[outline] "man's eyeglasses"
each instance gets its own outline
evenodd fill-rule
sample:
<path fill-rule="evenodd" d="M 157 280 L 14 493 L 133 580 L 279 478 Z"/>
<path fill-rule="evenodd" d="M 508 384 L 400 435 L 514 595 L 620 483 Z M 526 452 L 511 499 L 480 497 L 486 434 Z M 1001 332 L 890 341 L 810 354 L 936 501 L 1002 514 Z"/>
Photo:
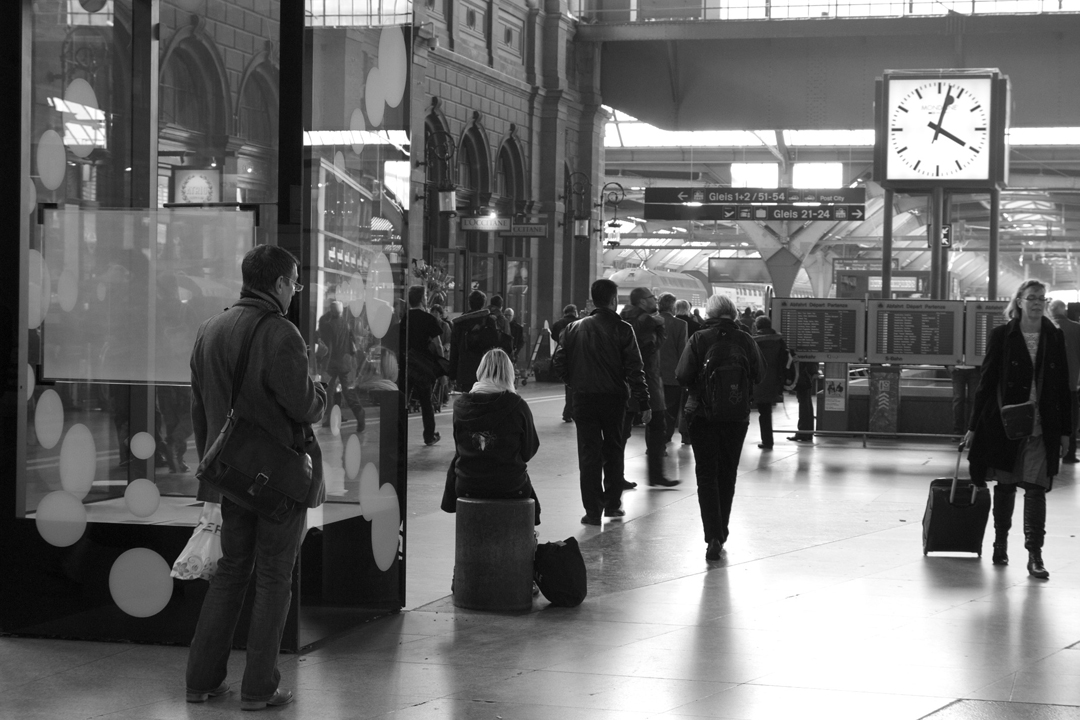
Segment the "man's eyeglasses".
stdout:
<path fill-rule="evenodd" d="M 297 282 L 288 278 L 284 278 L 288 281 L 291 282 L 294 292 L 298 293 L 302 291 L 304 287 L 304 285 Z"/>

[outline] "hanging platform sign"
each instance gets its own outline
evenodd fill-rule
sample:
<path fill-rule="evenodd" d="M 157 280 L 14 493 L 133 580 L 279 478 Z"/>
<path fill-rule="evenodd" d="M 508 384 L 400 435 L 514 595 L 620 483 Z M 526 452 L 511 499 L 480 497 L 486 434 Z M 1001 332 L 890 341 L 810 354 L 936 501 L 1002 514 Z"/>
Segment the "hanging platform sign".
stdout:
<path fill-rule="evenodd" d="M 548 226 L 544 223 L 513 223 L 508 231 L 501 232 L 499 236 L 506 237 L 543 237 L 547 235 L 548 231 Z"/>
<path fill-rule="evenodd" d="M 502 217 L 483 216 L 479 217 L 464 217 L 460 218 L 460 229 L 463 231 L 475 231 L 486 232 L 509 231 L 511 230 L 512 221 L 510 217 Z"/>

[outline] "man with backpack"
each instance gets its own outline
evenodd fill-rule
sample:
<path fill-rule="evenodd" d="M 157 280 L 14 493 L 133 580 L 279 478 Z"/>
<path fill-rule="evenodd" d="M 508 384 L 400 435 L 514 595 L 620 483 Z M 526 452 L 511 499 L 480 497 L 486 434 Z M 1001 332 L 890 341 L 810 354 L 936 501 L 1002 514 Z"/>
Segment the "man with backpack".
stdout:
<path fill-rule="evenodd" d="M 509 356 L 512 352 L 512 340 L 509 334 L 501 331 L 499 320 L 506 322 L 500 307 L 496 316 L 490 308 L 486 308 L 487 297 L 485 293 L 476 289 L 468 297 L 469 311 L 453 319 L 450 358 L 450 378 L 456 382 L 459 390 L 464 393 L 470 392 L 472 387 L 476 382 L 476 372 L 483 355 L 490 349 L 497 347 L 502 348 Z"/>
<path fill-rule="evenodd" d="M 625 515 L 622 505 L 624 454 L 623 418 L 628 400 L 632 396 L 643 409 L 643 420 L 648 424 L 652 412 L 649 408 L 649 394 L 637 341 L 632 326 L 620 318 L 615 310 L 618 304 L 618 286 L 609 279 L 598 279 L 591 285 L 591 295 L 596 308 L 590 315 L 567 326 L 561 333 L 559 346 L 552 359 L 552 366 L 557 376 L 573 389 L 574 420 L 576 425 L 581 495 L 585 513 L 580 522 L 586 525 L 601 525 L 601 515 L 618 519 Z"/>
<path fill-rule="evenodd" d="M 690 390 L 685 409 L 689 419 L 692 446 L 695 459 L 699 504 L 707 547 L 706 560 L 719 560 L 729 533 L 729 521 L 742 446 L 748 429 L 753 387 L 764 378 L 765 364 L 756 342 L 736 324 L 738 312 L 731 299 L 713 294 L 706 303 L 706 320 L 703 329 L 690 338 L 675 372 L 679 383 Z"/>

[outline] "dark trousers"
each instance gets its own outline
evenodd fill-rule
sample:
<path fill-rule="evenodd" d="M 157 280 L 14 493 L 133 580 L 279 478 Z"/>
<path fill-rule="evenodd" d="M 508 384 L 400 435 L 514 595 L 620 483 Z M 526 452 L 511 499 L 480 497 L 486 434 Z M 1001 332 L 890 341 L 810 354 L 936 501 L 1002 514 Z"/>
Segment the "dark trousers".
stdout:
<path fill-rule="evenodd" d="M 1011 527 L 1017 489 L 1018 485 L 1024 489 L 1023 527 L 1025 539 L 1025 548 L 1030 552 L 1040 552 L 1043 546 L 1045 533 L 1046 501 L 1046 489 L 1038 485 L 1025 482 L 1015 484 L 996 484 L 994 488 L 993 512 L 995 535 L 995 545 L 1003 547 L 1007 544 L 1008 533 Z"/>
<path fill-rule="evenodd" d="M 976 367 L 972 368 L 955 368 L 951 371 L 952 385 L 953 433 L 957 435 L 964 435 L 968 428 L 972 413 L 975 396 L 981 377 L 981 368 Z"/>
<path fill-rule="evenodd" d="M 815 425 L 814 402 L 815 397 L 813 386 L 813 381 L 807 387 L 801 388 L 797 388 L 796 393 L 799 410 L 797 427 L 799 431 L 795 436 L 798 440 L 812 441 Z"/>
<path fill-rule="evenodd" d="M 760 403 L 756 405 L 759 415 L 759 426 L 762 444 L 768 447 L 773 447 L 773 429 L 772 416 L 773 404 L 771 403 Z"/>
<path fill-rule="evenodd" d="M 1080 394 L 1076 391 L 1070 391 L 1070 401 L 1073 432 L 1070 438 L 1067 454 L 1070 457 L 1076 457 L 1078 429 L 1078 419 L 1080 419 Z"/>
<path fill-rule="evenodd" d="M 430 442 L 435 437 L 435 424 L 434 411 L 432 403 L 432 396 L 433 386 L 428 383 L 414 383 L 410 385 L 410 391 L 420 406 L 423 426 L 423 436 L 424 442 Z"/>
<path fill-rule="evenodd" d="M 587 515 L 598 518 L 604 508 L 618 508 L 621 502 L 624 462 L 625 439 L 623 432 L 626 399 L 618 395 L 594 394 L 575 394 L 573 400 L 573 418 L 576 425 L 580 489 L 583 506 Z"/>
<path fill-rule="evenodd" d="M 671 441 L 678 424 L 679 411 L 682 406 L 684 398 L 683 395 L 684 391 L 682 387 L 678 385 L 664 385 L 665 401 L 665 418 L 666 424 L 664 438 L 665 445 Z"/>
<path fill-rule="evenodd" d="M 569 385 L 564 385 L 565 395 L 564 406 L 562 412 L 562 420 L 567 421 L 573 419 L 573 391 Z"/>
<path fill-rule="evenodd" d="M 269 700 L 277 690 L 280 679 L 277 663 L 281 639 L 291 600 L 292 577 L 307 509 L 298 506 L 283 523 L 272 523 L 224 498 L 221 503 L 222 519 L 221 541 L 222 555 L 203 602 L 189 654 L 186 679 L 188 692 L 207 692 L 216 688 L 225 680 L 235 630 L 253 570 L 256 578 L 255 597 L 248 632 L 245 668 L 241 685 L 242 700 Z"/>
<path fill-rule="evenodd" d="M 694 418 L 690 425 L 692 446 L 695 459 L 698 497 L 706 544 L 714 538 L 725 544 L 729 533 L 729 521 L 735 488 L 738 465 L 744 440 L 748 429 L 748 421 L 711 423 L 701 418 Z"/>
<path fill-rule="evenodd" d="M 663 479 L 663 459 L 666 448 L 667 421 L 665 412 L 654 410 L 649 421 L 645 426 L 645 431 L 648 477 L 650 481 L 654 480 Z M 623 445 L 630 437 L 633 417 L 639 413 L 627 411 L 624 416 L 623 425 Z"/>

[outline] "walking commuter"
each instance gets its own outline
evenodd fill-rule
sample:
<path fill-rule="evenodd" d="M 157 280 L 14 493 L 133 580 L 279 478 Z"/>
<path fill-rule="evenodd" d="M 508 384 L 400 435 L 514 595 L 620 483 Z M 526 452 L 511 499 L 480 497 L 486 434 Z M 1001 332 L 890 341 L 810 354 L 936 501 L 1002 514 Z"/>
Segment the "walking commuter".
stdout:
<path fill-rule="evenodd" d="M 680 384 L 689 389 L 686 410 L 688 414 L 695 462 L 699 505 L 707 547 L 706 560 L 718 560 L 729 535 L 729 520 L 733 501 L 738 464 L 749 422 L 752 387 L 764 376 L 764 361 L 753 338 L 741 330 L 735 321 L 738 313 L 733 302 L 725 296 L 713 295 L 707 300 L 705 328 L 691 337 L 682 356 L 676 373 Z"/>
<path fill-rule="evenodd" d="M 577 306 L 573 304 L 568 304 L 563 309 L 563 316 L 552 324 L 550 331 L 552 339 L 558 343 L 560 341 L 561 333 L 569 324 L 579 319 Z M 573 422 L 573 416 L 572 389 L 568 384 L 564 386 L 565 398 L 562 413 L 562 418 L 563 422 Z"/>
<path fill-rule="evenodd" d="M 666 408 L 660 364 L 660 350 L 665 338 L 664 316 L 659 313 L 658 300 L 648 287 L 637 287 L 630 292 L 629 303 L 622 310 L 621 317 L 633 327 L 641 356 L 649 394 L 648 409 L 652 410 L 650 420 L 644 421 L 645 432 L 648 484 L 652 486 L 671 487 L 677 485 L 680 481 L 664 478 L 663 461 L 666 442 Z M 646 408 L 631 397 L 624 422 L 624 438 L 628 440 L 633 416 Z M 636 483 L 624 480 L 624 489 L 636 488 Z"/>
<path fill-rule="evenodd" d="M 417 285 L 409 288 L 407 297 L 409 308 L 403 327 L 405 335 L 402 344 L 407 350 L 406 360 L 409 394 L 419 403 L 422 419 L 424 444 L 430 446 L 441 440 L 441 433 L 437 433 L 432 400 L 433 390 L 441 375 L 431 372 L 430 368 L 435 367 L 437 362 L 424 362 L 424 356 L 436 356 L 442 345 L 442 328 L 435 316 L 424 309 L 426 292 L 424 287 Z"/>
<path fill-rule="evenodd" d="M 319 318 L 317 329 L 319 344 L 327 350 L 327 385 L 328 403 L 330 408 L 340 404 L 342 398 L 353 412 L 361 430 L 365 420 L 365 413 L 355 392 L 350 391 L 351 376 L 356 367 L 355 353 L 356 344 L 351 317 L 343 312 L 343 302 L 333 299 L 327 312 Z M 330 414 L 326 412 L 323 425 L 330 425 Z"/>
<path fill-rule="evenodd" d="M 758 410 L 761 441 L 757 446 L 761 449 L 769 450 L 773 448 L 773 435 L 772 414 L 773 406 L 778 398 L 782 399 L 784 387 L 784 377 L 789 355 L 784 337 L 772 328 L 771 320 L 766 316 L 762 315 L 755 318 L 754 325 L 756 333 L 754 339 L 760 350 L 766 365 L 765 374 L 761 381 L 754 386 L 754 404 Z"/>
<path fill-rule="evenodd" d="M 665 336 L 659 351 L 659 360 L 665 403 L 665 422 L 664 441 L 665 445 L 671 441 L 678 422 L 679 413 L 683 402 L 683 389 L 678 383 L 675 373 L 678 363 L 686 344 L 688 327 L 686 323 L 679 321 L 673 313 L 677 301 L 672 293 L 663 293 L 658 299 L 659 312 L 665 321 Z"/>
<path fill-rule="evenodd" d="M 511 334 L 509 320 L 505 313 L 503 306 L 503 298 L 498 295 L 493 295 L 490 300 L 488 309 L 490 313 L 496 320 L 497 326 L 500 332 L 509 335 Z"/>
<path fill-rule="evenodd" d="M 1072 432 L 1068 368 L 1064 334 L 1043 314 L 1045 302 L 1045 286 L 1037 280 L 1026 280 L 1017 290 L 1006 311 L 1008 322 L 991 330 L 982 367 L 982 376 L 969 429 L 963 443 L 968 447 L 972 478 L 975 482 L 996 481 L 993 501 L 994 537 L 992 562 L 996 565 L 1008 565 L 1007 543 L 1018 485 L 1024 489 L 1023 529 L 1028 556 L 1027 571 L 1033 577 L 1046 580 L 1049 576 L 1042 559 L 1045 532 L 1046 496 L 1059 469 L 1059 457 L 1067 447 Z M 1033 417 L 1023 432 L 1009 433 L 1020 439 L 1010 439 L 1003 424 L 1003 408 L 1026 403 L 1034 403 Z"/>
<path fill-rule="evenodd" d="M 786 439 L 790 441 L 813 443 L 813 432 L 815 428 L 815 415 L 814 404 L 816 379 L 820 373 L 817 362 L 798 360 L 798 373 L 795 388 L 799 411 L 798 416 L 797 433 Z"/>
<path fill-rule="evenodd" d="M 207 320 L 200 326 L 191 357 L 192 419 L 199 458 L 219 434 L 230 408 L 232 374 L 246 333 L 267 311 L 273 315 L 261 324 L 253 338 L 243 386 L 232 409 L 284 444 L 293 445 L 312 437 L 310 424 L 319 422 L 326 407 L 326 390 L 309 377 L 306 343 L 297 328 L 284 317 L 295 294 L 299 289 L 296 258 L 288 251 L 274 245 L 259 245 L 246 254 L 241 267 L 243 282 L 240 300 L 226 311 Z M 190 649 L 186 673 L 187 702 L 199 703 L 228 694 L 227 667 L 236 626 L 254 570 L 257 580 L 247 637 L 246 664 L 241 684 L 241 710 L 257 710 L 292 702 L 292 692 L 281 687 L 277 663 L 282 634 L 291 600 L 291 586 L 307 508 L 297 505 L 281 523 L 271 522 L 221 496 L 221 556 L 205 596 Z M 313 476 L 307 507 L 321 505 L 325 492 L 320 474 Z M 199 499 L 218 500 L 218 494 L 200 482 Z"/>
<path fill-rule="evenodd" d="M 519 354 L 524 342 L 524 328 L 515 318 L 515 311 L 511 308 L 505 308 L 504 314 L 508 321 L 512 343 L 512 350 L 510 357 L 512 364 L 516 369 L 518 362 Z"/>
<path fill-rule="evenodd" d="M 618 304 L 618 286 L 610 280 L 598 279 L 591 286 L 592 299 L 596 309 L 587 317 L 573 323 L 564 329 L 552 363 L 555 373 L 572 388 L 574 414 L 577 436 L 580 490 L 585 513 L 580 522 L 587 525 L 601 525 L 601 514 L 612 518 L 625 516 L 621 502 L 624 459 L 623 417 L 628 400 L 631 395 L 645 409 L 643 415 L 646 424 L 652 417 L 648 407 L 649 393 L 633 328 L 619 317 L 615 310 Z"/>
<path fill-rule="evenodd" d="M 1078 462 L 1076 452 L 1078 424 L 1080 424 L 1080 407 L 1077 390 L 1080 389 L 1080 324 L 1067 318 L 1067 305 L 1062 300 L 1053 300 L 1049 306 L 1049 313 L 1054 323 L 1063 332 L 1068 363 L 1068 371 L 1072 425 L 1073 431 L 1070 437 L 1068 448 L 1062 459 L 1063 463 L 1074 464 Z"/>
<path fill-rule="evenodd" d="M 497 312 L 493 312 L 493 308 L 485 308 L 487 297 L 481 290 L 475 290 L 468 296 L 469 312 L 454 318 L 450 357 L 450 378 L 456 382 L 460 392 L 469 392 L 476 381 L 476 372 L 480 361 L 486 351 L 495 347 L 500 347 L 509 354 L 513 350 L 510 346 L 510 335 L 500 329 L 500 319 L 504 324 L 506 320 L 501 311 L 501 301 Z"/>

